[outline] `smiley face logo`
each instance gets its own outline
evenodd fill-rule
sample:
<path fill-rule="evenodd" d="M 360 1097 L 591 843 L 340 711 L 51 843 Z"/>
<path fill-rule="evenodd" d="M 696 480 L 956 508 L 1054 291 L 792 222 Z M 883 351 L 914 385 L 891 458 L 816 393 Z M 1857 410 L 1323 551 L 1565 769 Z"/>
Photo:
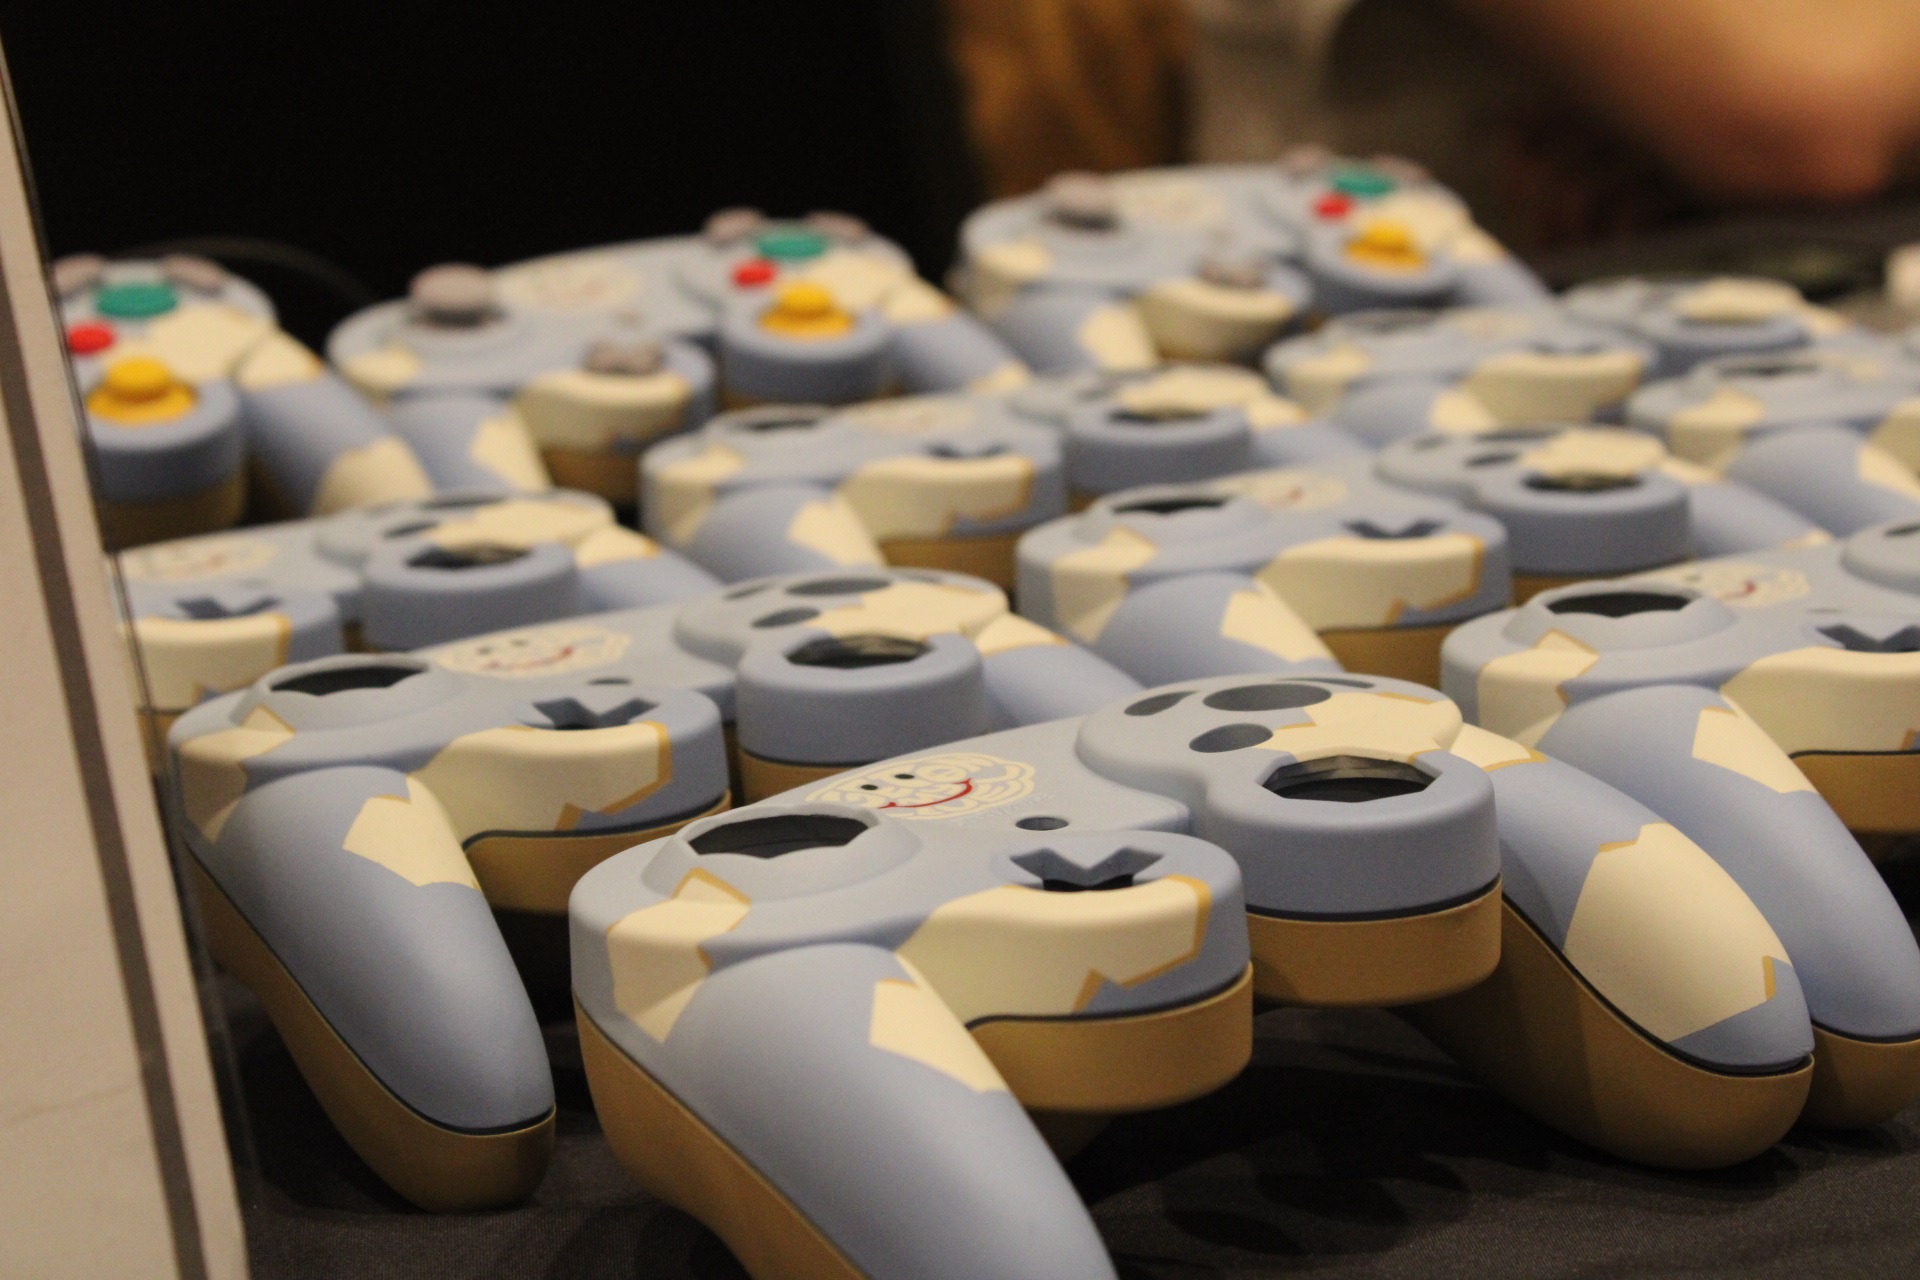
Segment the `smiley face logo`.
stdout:
<path fill-rule="evenodd" d="M 1805 574 L 1795 569 L 1748 563 L 1702 563 L 1644 576 L 1647 580 L 1661 581 L 1691 588 L 1734 608 L 1755 608 L 1776 605 L 1806 596 L 1812 588 Z"/>
<path fill-rule="evenodd" d="M 1345 482 L 1337 477 L 1303 471 L 1275 470 L 1248 473 L 1216 482 L 1216 488 L 1244 496 L 1263 506 L 1277 510 L 1311 510 L 1331 506 L 1345 499 L 1349 491 Z"/>
<path fill-rule="evenodd" d="M 278 555 L 278 547 L 269 541 L 241 536 L 228 536 L 159 544 L 123 553 L 119 559 L 123 572 L 130 581 L 183 582 L 230 575 L 256 570 L 271 562 Z"/>
<path fill-rule="evenodd" d="M 920 758 L 894 761 L 858 774 L 841 777 L 810 795 L 808 800 L 840 803 L 883 811 L 894 817 L 912 819 L 951 818 L 1006 804 L 1032 793 L 1035 785 L 1035 770 L 1031 765 L 982 753 L 956 752 Z"/>
<path fill-rule="evenodd" d="M 560 624 L 489 635 L 450 646 L 435 655 L 439 665 L 455 672 L 506 679 L 530 679 L 575 672 L 604 666 L 620 658 L 631 641 L 626 634 L 597 626 L 581 624 Z"/>

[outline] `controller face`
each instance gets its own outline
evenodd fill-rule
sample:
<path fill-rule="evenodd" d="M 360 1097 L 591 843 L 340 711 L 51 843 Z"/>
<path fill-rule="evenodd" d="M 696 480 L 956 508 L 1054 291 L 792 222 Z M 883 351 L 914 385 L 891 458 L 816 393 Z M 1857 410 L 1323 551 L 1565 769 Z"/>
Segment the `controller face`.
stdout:
<path fill-rule="evenodd" d="M 1828 534 L 1790 508 L 1746 486 L 1670 456 L 1654 436 L 1622 429 L 1534 425 L 1503 428 L 1479 434 L 1435 434 L 1414 437 L 1386 447 L 1375 458 L 1375 473 L 1390 484 L 1453 499 L 1499 520 L 1506 530 L 1517 600 L 1570 581 L 1658 567 L 1689 559 L 1826 541 Z"/>
<path fill-rule="evenodd" d="M 715 214 L 702 235 L 641 241 L 536 259 L 490 271 L 450 263 L 417 276 L 409 299 L 379 305 L 346 320 L 329 339 L 329 356 L 363 392 L 384 402 L 457 393 L 511 399 L 511 412 L 533 437 L 557 480 L 630 505 L 634 499 L 634 458 L 648 443 L 705 421 L 719 401 L 740 406 L 769 401 L 844 403 L 874 398 L 891 390 L 928 391 L 1017 380 L 1025 373 L 999 342 L 914 273 L 903 251 L 846 215 L 818 214 L 799 222 L 775 222 L 746 209 Z"/>
<path fill-rule="evenodd" d="M 1774 355 L 1733 357 L 1703 362 L 1681 377 L 1650 384 L 1634 394 L 1627 406 L 1628 424 L 1663 436 L 1677 455 L 1721 470 L 1731 465 L 1747 445 L 1781 431 L 1823 425 L 1851 427 L 1911 468 L 1920 466 L 1920 361 L 1887 353 L 1810 348 Z"/>
<path fill-rule="evenodd" d="M 1517 610 L 1479 619 L 1456 630 L 1444 648 L 1445 686 L 1475 722 L 1529 743 L 1544 742 L 1560 718 L 1585 702 L 1629 689 L 1676 686 L 1710 690 L 1737 704 L 1815 782 L 1851 828 L 1864 831 L 1920 831 L 1920 750 L 1920 519 L 1871 527 L 1839 541 L 1706 560 L 1612 582 L 1579 584 L 1542 593 Z"/>
<path fill-rule="evenodd" d="M 467 639 L 416 654 L 341 655 L 283 667 L 180 716 L 170 736 L 177 798 L 218 958 L 259 992 L 336 1124 L 381 1176 L 424 1207 L 468 1207 L 514 1199 L 538 1181 L 551 1131 L 551 1098 L 538 1029 L 489 908 L 559 917 L 575 880 L 599 859 L 728 803 L 735 772 L 752 798 L 894 754 L 998 728 L 1071 716 L 1138 691 L 1138 685 L 1100 660 L 1008 612 L 1004 595 L 979 579 L 915 571 L 871 571 L 862 577 L 806 575 L 755 582 L 689 603 L 607 613 Z"/>
<path fill-rule="evenodd" d="M 1426 431 L 1482 432 L 1504 426 L 1556 421 L 1585 421 L 1620 404 L 1656 361 L 1650 344 L 1614 330 L 1572 319 L 1555 306 L 1482 307 L 1427 311 L 1371 311 L 1336 317 L 1316 333 L 1276 344 L 1264 357 L 1264 368 L 1275 386 L 1303 406 L 1376 447 Z"/>
<path fill-rule="evenodd" d="M 441 427 L 442 448 L 417 450 L 409 432 L 386 420 L 310 352 L 278 329 L 272 305 L 257 288 L 209 260 L 178 255 L 155 261 L 116 261 L 83 255 L 56 262 L 52 278 L 100 472 L 102 508 L 110 544 L 124 546 L 211 531 L 238 521 L 250 476 L 269 507 L 289 516 L 322 515 L 349 508 L 426 497 L 437 489 L 538 490 L 549 484 L 522 433 L 495 424 L 482 432 L 480 419 Z"/>
<path fill-rule="evenodd" d="M 1229 165 L 1061 176 L 1036 195 L 995 202 L 974 213 L 962 228 L 962 273 L 968 302 L 1041 372 L 1138 369 L 1161 359 L 1248 361 L 1308 310 L 1337 313 L 1369 307 L 1542 301 L 1546 291 L 1475 225 L 1458 199 L 1403 162 L 1356 163 L 1300 151 L 1273 165 Z"/>
<path fill-rule="evenodd" d="M 890 564 L 943 568 L 974 574 L 1011 588 L 1014 541 L 1023 530 L 1066 511 L 1062 446 L 1055 432 L 1011 412 L 1000 396 L 916 396 L 836 409 L 820 406 L 777 406 L 724 413 L 697 431 L 656 445 L 641 460 L 643 514 L 649 533 L 727 580 L 812 569 Z"/>
<path fill-rule="evenodd" d="M 828 778 L 618 854 L 583 877 L 570 902 L 575 993 L 594 1100 L 618 1155 L 650 1190 L 704 1219 L 757 1277 L 788 1274 L 800 1257 L 818 1274 L 1111 1278 L 1111 1263 L 1024 1109 L 1086 1117 L 1171 1104 L 1219 1083 L 1246 1059 L 1244 969 L 1260 995 L 1305 1005 L 1415 1003 L 1415 1018 L 1522 1104 L 1572 1133 L 1633 1158 L 1689 1168 L 1736 1162 L 1768 1147 L 1796 1120 L 1809 1094 L 1813 1040 L 1797 968 L 1764 913 L 1704 851 L 1658 812 L 1583 772 L 1463 721 L 1453 702 L 1401 680 L 1298 670 L 1178 681 L 1083 716 L 948 744 Z"/>
<path fill-rule="evenodd" d="M 1658 362 L 1645 375 L 1650 379 L 1676 377 L 1711 358 L 1781 352 L 1812 345 L 1850 345 L 1856 334 L 1849 322 L 1837 313 L 1808 303 L 1792 286 L 1776 281 L 1744 277 L 1680 278 L 1631 277 L 1579 286 L 1564 294 L 1559 303 L 1570 318 L 1620 331 L 1654 346 Z"/>
<path fill-rule="evenodd" d="M 1150 686 L 1184 675 L 1270 670 L 1275 663 L 1339 659 L 1351 668 L 1434 682 L 1440 637 L 1457 622 L 1502 607 L 1512 596 L 1508 534 L 1501 524 L 1448 498 L 1430 496 L 1384 482 L 1372 456 L 1325 459 L 1310 469 L 1255 471 L 1182 486 L 1144 487 L 1106 496 L 1078 515 L 1041 525 L 1018 544 L 1021 611 L 1083 643 Z"/>
<path fill-rule="evenodd" d="M 167 719 L 213 695 L 244 688 L 278 666 L 342 652 L 348 646 L 395 651 L 524 623 L 702 596 L 720 585 L 710 575 L 646 538 L 616 525 L 606 503 L 589 495 L 556 491 L 530 497 L 448 496 L 145 546 L 120 554 L 131 617 L 127 620 L 154 712 Z"/>

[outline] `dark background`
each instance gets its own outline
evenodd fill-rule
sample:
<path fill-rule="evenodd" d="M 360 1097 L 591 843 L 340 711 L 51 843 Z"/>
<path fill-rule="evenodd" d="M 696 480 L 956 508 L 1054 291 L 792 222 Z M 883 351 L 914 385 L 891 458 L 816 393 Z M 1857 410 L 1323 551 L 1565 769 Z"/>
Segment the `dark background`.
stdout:
<path fill-rule="evenodd" d="M 945 61 L 936 0 L 645 3 L 257 4 L 0 0 L 0 30 L 31 157 L 50 254 L 124 251 L 191 240 L 268 288 L 295 334 L 314 343 L 349 309 L 402 292 L 411 274 L 436 261 L 465 260 L 491 265 L 566 248 L 695 230 L 712 210 L 749 203 L 783 215 L 830 207 L 856 213 L 907 247 L 927 273 L 945 269 L 959 218 L 977 197 L 953 77 Z"/>

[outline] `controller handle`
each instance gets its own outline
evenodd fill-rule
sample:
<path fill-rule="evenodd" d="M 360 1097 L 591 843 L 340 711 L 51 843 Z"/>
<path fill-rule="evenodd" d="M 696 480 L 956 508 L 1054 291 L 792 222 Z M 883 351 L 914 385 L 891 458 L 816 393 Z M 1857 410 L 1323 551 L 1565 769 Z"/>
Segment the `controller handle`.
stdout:
<path fill-rule="evenodd" d="M 1470 724 L 1449 749 L 1486 769 L 1495 791 L 1505 900 L 1501 961 L 1491 978 L 1466 992 L 1405 1011 L 1424 1032 L 1525 1109 L 1583 1140 L 1626 1158 L 1668 1167 L 1718 1167 L 1751 1157 L 1771 1146 L 1798 1119 L 1808 1093 L 1812 1042 L 1806 1006 L 1786 949 L 1757 907 L 1705 852 L 1646 807 L 1595 777 Z"/>
<path fill-rule="evenodd" d="M 441 802 L 422 783 L 392 769 L 362 766 L 328 769 L 270 781 L 209 810 L 244 785 L 243 765 L 228 757 L 272 728 L 245 726 L 189 741 L 180 748 L 181 791 L 214 956 L 258 993 L 330 1118 L 375 1172 L 411 1201 L 428 1209 L 470 1209 L 512 1202 L 539 1183 L 553 1140 L 554 1096 L 544 1045 L 529 999 Z"/>
<path fill-rule="evenodd" d="M 322 515 L 349 508 L 425 498 L 433 493 L 433 483 L 409 446 L 390 431 L 378 412 L 311 352 L 289 336 L 277 333 L 259 345 L 240 363 L 235 375 L 252 451 L 273 498 L 295 516 Z"/>
<path fill-rule="evenodd" d="M 1085 370 L 1124 371 L 1149 369 L 1160 361 L 1143 319 L 1133 304 L 1100 290 L 1039 286 L 1020 290 L 1003 304 L 984 311 L 988 324 L 1039 374 L 1071 373 Z"/>
<path fill-rule="evenodd" d="M 1750 441 L 1725 468 L 1726 475 L 1779 500 L 1833 534 L 1845 536 L 1882 521 L 1920 517 L 1920 479 L 1898 458 L 1843 425 L 1814 425 L 1768 433 Z"/>
<path fill-rule="evenodd" d="M 1816 1075 L 1807 1118 L 1814 1123 L 1877 1125 L 1920 1093 L 1920 948 L 1895 900 L 1859 845 L 1793 761 L 1742 709 L 1716 692 L 1692 686 L 1662 685 L 1610 694 L 1571 706 L 1540 741 L 1540 749 L 1600 778 L 1660 813 L 1711 855 L 1764 913 L 1791 955 L 1816 1031 Z"/>
<path fill-rule="evenodd" d="M 665 541 L 726 582 L 777 574 L 885 564 L 884 557 L 850 505 L 824 486 L 795 483 L 746 489 L 717 497 L 685 543 L 675 543 L 670 536 Z"/>
<path fill-rule="evenodd" d="M 387 409 L 394 432 L 412 448 L 438 490 L 506 495 L 541 492 L 553 487 L 551 477 L 518 410 L 494 397 L 477 393 L 451 392 L 401 397 Z"/>
<path fill-rule="evenodd" d="M 1222 572 L 1175 577 L 1133 589 L 1102 620 L 1088 647 L 1146 687 L 1200 677 L 1247 673 L 1295 674 L 1339 672 L 1343 669 L 1313 630 L 1271 589 L 1249 576 Z"/>
<path fill-rule="evenodd" d="M 747 960 L 701 977 L 689 999 L 680 988 L 656 1003 L 645 972 L 613 975 L 613 995 L 626 1017 L 580 1011 L 581 1039 L 595 1105 L 617 1154 L 648 1190 L 713 1226 L 756 1280 L 793 1275 L 856 1275 L 932 1280 L 1113 1280 L 1115 1273 L 1083 1204 L 1031 1121 L 966 1028 L 917 972 L 887 950 L 859 944 L 827 944 Z"/>

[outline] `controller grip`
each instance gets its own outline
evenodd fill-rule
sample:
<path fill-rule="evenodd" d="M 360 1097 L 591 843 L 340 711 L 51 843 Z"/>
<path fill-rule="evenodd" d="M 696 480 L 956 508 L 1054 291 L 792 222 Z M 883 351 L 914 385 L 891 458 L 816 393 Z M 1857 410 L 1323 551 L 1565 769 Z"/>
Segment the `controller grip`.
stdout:
<path fill-rule="evenodd" d="M 1835 535 L 1849 535 L 1878 522 L 1920 516 L 1920 479 L 1896 457 L 1842 426 L 1812 426 L 1770 433 L 1748 444 L 1726 468 L 1726 475 L 1782 502 Z"/>
<path fill-rule="evenodd" d="M 409 445 L 391 433 L 381 415 L 340 377 L 289 336 L 275 335 L 255 349 L 237 368 L 235 379 L 257 468 L 274 501 L 296 516 L 322 515 L 349 508 L 430 497 L 434 487 Z"/>
<path fill-rule="evenodd" d="M 1709 482 L 1688 485 L 1689 513 L 1694 557 L 1715 557 L 1775 549 L 1821 535 L 1823 531 L 1789 506 L 1743 483 Z"/>
<path fill-rule="evenodd" d="M 517 1200 L 538 1183 L 551 1145 L 554 1097 L 544 1046 L 529 999 L 441 804 L 424 785 L 394 770 L 371 767 L 337 768 L 271 780 L 208 814 L 204 797 L 219 794 L 216 763 L 188 761 L 183 806 L 198 828 L 192 851 L 209 891 L 203 898 L 215 955 L 259 994 L 309 1082 L 341 1132 L 375 1171 L 411 1201 L 433 1209 L 474 1208 Z"/>
<path fill-rule="evenodd" d="M 607 611 L 679 602 L 706 597 L 721 589 L 721 581 L 691 560 L 634 531 L 614 526 L 591 535 L 574 549 L 586 611 Z"/>
<path fill-rule="evenodd" d="M 1369 447 L 1378 448 L 1444 428 L 1442 408 L 1456 403 L 1470 415 L 1455 426 L 1479 430 L 1497 426 L 1494 415 L 1465 393 L 1443 401 L 1454 386 L 1450 380 L 1430 376 L 1410 376 L 1363 383 L 1349 388 L 1328 411 L 1332 423 Z"/>
<path fill-rule="evenodd" d="M 1415 1024 L 1527 1110 L 1591 1143 L 1626 1158 L 1679 1167 L 1716 1167 L 1751 1157 L 1775 1142 L 1800 1116 L 1812 1074 L 1806 1061 L 1813 1046 L 1807 1011 L 1788 953 L 1757 907 L 1705 852 L 1646 807 L 1597 778 L 1469 725 L 1451 749 L 1482 764 L 1494 784 L 1506 901 L 1501 961 L 1493 976 L 1475 989 L 1408 1010 Z"/>
<path fill-rule="evenodd" d="M 1294 467 L 1331 459 L 1363 455 L 1372 451 L 1361 440 L 1331 421 L 1318 417 L 1296 424 L 1253 429 L 1250 446 L 1256 467 Z"/>
<path fill-rule="evenodd" d="M 802 484 L 784 484 L 746 489 L 718 496 L 688 541 L 679 550 L 726 582 L 768 575 L 884 564 L 884 560 L 874 541 L 849 504 L 825 487 Z"/>
<path fill-rule="evenodd" d="M 1024 371 L 1023 363 L 1004 341 L 975 316 L 948 305 L 945 314 L 922 319 L 896 319 L 890 351 L 893 373 L 903 393 L 920 394 L 962 390 L 986 378 L 1020 376 L 1006 370 Z"/>
<path fill-rule="evenodd" d="M 1057 288 L 1022 289 L 1000 307 L 987 312 L 988 323 L 1034 371 L 1043 375 L 1087 370 L 1118 371 L 1146 369 L 1158 363 L 1158 355 L 1143 320 L 1133 304 L 1101 291 Z"/>
<path fill-rule="evenodd" d="M 1859 845 L 1791 759 L 1738 706 L 1709 689 L 1672 685 L 1622 691 L 1571 706 L 1541 740 L 1540 748 L 1610 783 L 1659 813 L 1713 856 L 1762 911 L 1791 954 L 1819 1040 L 1811 1119 L 1835 1123 L 1878 1123 L 1920 1093 L 1920 949 L 1898 905 Z"/>
<path fill-rule="evenodd" d="M 470 393 L 447 393 L 401 397 L 388 407 L 388 416 L 395 433 L 413 449 L 437 490 L 507 495 L 522 492 L 542 492 L 553 485 L 524 422 L 513 408 L 493 397 Z"/>
<path fill-rule="evenodd" d="M 1140 692 L 1141 684 L 1105 659 L 1016 615 L 1007 615 L 989 625 L 974 640 L 981 653 L 986 687 L 996 728 L 1020 726 L 1085 714 Z"/>
<path fill-rule="evenodd" d="M 794 1275 L 912 1277 L 916 1280 L 1112 1280 L 1114 1272 L 1083 1205 L 1032 1123 L 972 1036 L 919 974 L 885 949 L 834 943 L 747 960 L 699 979 L 689 999 L 681 990 L 656 1003 L 645 972 L 622 973 L 617 952 L 608 1003 L 582 994 L 582 1044 L 595 1104 L 616 1153 L 648 1190 L 702 1219 L 722 1237 L 756 1280 Z M 582 944 L 604 946 L 575 932 L 576 965 Z"/>
<path fill-rule="evenodd" d="M 1461 262 L 1458 268 L 1458 281 L 1455 291 L 1455 306 L 1527 307 L 1556 304 L 1557 300 L 1548 285 L 1533 271 L 1519 260 L 1502 251 L 1493 260 L 1484 262 Z"/>
<path fill-rule="evenodd" d="M 1095 653 L 1148 687 L 1186 679 L 1241 673 L 1299 674 L 1340 672 L 1343 668 L 1312 629 L 1270 588 L 1250 577 L 1228 573 L 1206 573 L 1174 577 L 1132 589 L 1106 619 L 1090 646 Z"/>

